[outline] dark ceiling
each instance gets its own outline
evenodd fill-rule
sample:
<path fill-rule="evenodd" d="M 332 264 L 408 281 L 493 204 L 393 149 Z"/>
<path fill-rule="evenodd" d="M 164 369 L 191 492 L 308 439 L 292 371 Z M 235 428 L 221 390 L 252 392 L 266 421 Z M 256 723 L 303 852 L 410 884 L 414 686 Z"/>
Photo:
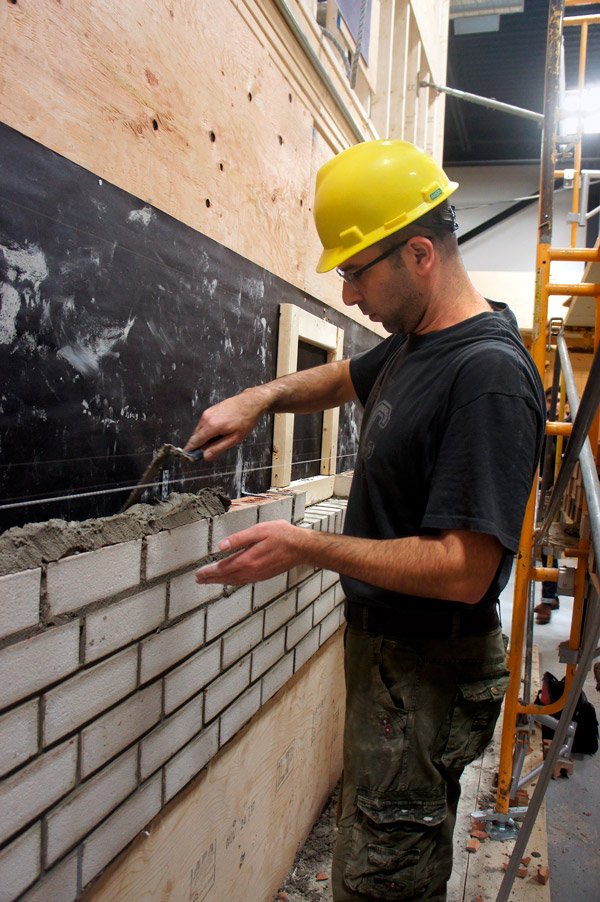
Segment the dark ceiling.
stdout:
<path fill-rule="evenodd" d="M 450 23 L 447 83 L 450 87 L 491 98 L 538 112 L 543 112 L 545 65 L 549 0 L 525 0 L 524 12 L 501 15 L 499 32 L 459 35 L 454 34 L 454 25 Z M 447 96 L 444 158 L 445 164 L 474 163 L 525 160 L 540 160 L 541 128 L 534 122 Z M 576 88 L 578 75 L 580 27 L 564 27 L 566 88 Z M 586 83 L 600 84 L 600 25 L 592 25 L 588 29 Z M 591 168 L 596 168 L 600 154 L 600 136 L 585 136 L 583 146 L 584 162 Z M 565 17 L 600 12 L 600 4 L 567 8 Z"/>

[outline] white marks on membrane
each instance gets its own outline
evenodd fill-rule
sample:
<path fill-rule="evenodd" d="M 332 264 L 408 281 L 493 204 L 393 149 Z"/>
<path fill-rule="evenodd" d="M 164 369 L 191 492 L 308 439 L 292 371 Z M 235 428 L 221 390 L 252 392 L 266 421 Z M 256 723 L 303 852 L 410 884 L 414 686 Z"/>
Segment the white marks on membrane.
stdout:
<path fill-rule="evenodd" d="M 103 358 L 109 356 L 118 357 L 118 353 L 113 350 L 119 342 L 125 342 L 135 321 L 134 315 L 123 325 L 107 324 L 103 326 L 95 323 L 89 323 L 89 330 L 87 335 L 79 335 L 76 341 L 65 345 L 59 349 L 58 356 L 66 360 L 81 375 L 88 376 L 96 374 L 100 368 L 100 363 Z"/>
<path fill-rule="evenodd" d="M 266 366 L 267 343 L 271 330 L 264 316 L 255 316 L 253 324 L 253 331 L 257 341 L 257 355 L 260 359 L 262 365 Z"/>
<path fill-rule="evenodd" d="M 146 205 L 140 210 L 132 210 L 128 215 L 128 221 L 139 223 L 146 229 L 156 217 L 154 210 L 150 206 Z"/>
<path fill-rule="evenodd" d="M 40 285 L 48 275 L 47 260 L 41 248 L 32 244 L 14 248 L 0 245 L 0 252 L 6 260 L 8 281 L 0 286 L 0 344 L 10 344 L 17 338 L 17 318 L 23 302 L 27 305 L 40 300 Z"/>

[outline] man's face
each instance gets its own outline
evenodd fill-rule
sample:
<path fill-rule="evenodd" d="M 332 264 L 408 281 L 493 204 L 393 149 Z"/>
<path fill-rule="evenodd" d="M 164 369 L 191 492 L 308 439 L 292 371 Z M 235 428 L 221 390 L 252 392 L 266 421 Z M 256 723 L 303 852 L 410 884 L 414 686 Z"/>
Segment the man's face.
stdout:
<path fill-rule="evenodd" d="M 357 305 L 372 322 L 381 322 L 388 331 L 394 333 L 411 333 L 418 332 L 426 306 L 421 287 L 402 259 L 402 246 L 395 253 L 368 268 L 349 283 L 344 281 L 342 293 L 343 302 L 348 306 Z M 366 266 L 381 255 L 381 249 L 375 245 L 355 255 L 344 264 L 343 270 L 350 275 Z"/>

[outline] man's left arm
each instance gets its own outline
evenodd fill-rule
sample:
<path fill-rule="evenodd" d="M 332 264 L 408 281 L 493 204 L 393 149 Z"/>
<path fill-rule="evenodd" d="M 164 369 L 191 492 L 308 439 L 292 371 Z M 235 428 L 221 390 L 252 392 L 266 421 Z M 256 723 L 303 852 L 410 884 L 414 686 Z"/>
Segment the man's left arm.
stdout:
<path fill-rule="evenodd" d="M 197 583 L 222 583 L 228 585 L 241 585 L 268 579 L 303 563 L 331 570 L 395 593 L 475 604 L 483 597 L 497 571 L 504 549 L 496 536 L 464 530 L 447 530 L 433 536 L 418 536 L 387 540 L 373 540 L 326 533 L 293 526 L 285 520 L 259 524 L 223 540 L 219 546 L 220 550 L 233 553 L 219 562 L 209 564 L 197 571 L 196 578 Z"/>

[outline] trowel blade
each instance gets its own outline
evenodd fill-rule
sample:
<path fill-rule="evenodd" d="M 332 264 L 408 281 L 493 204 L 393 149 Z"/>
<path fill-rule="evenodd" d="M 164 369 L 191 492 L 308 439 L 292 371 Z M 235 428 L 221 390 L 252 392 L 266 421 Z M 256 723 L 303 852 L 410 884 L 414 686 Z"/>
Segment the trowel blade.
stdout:
<path fill-rule="evenodd" d="M 167 443 L 161 446 L 155 454 L 150 464 L 144 472 L 137 485 L 132 491 L 120 511 L 121 514 L 134 504 L 138 502 L 141 497 L 146 486 L 151 483 L 158 472 L 169 457 L 174 456 L 181 457 L 192 462 L 202 461 L 203 455 L 202 449 L 197 449 L 192 452 L 187 452 L 180 448 L 171 444 Z"/>

